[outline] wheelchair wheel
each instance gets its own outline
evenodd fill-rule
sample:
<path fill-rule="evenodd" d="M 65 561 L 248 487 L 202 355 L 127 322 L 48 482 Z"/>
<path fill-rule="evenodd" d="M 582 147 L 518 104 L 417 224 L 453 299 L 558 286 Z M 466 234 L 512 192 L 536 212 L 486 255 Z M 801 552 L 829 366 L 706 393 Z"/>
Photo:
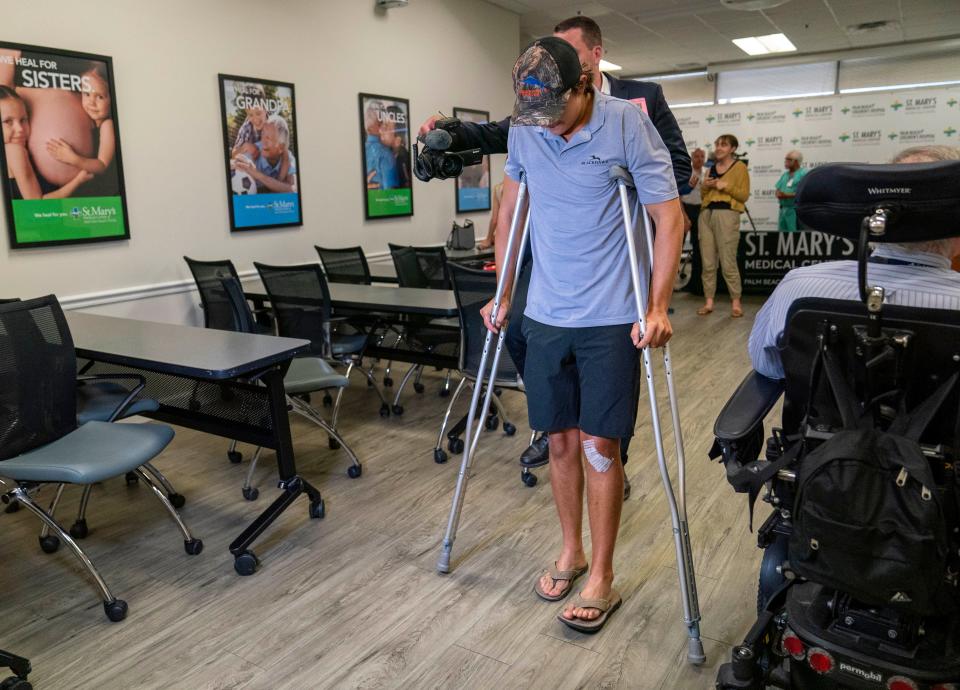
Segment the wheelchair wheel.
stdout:
<path fill-rule="evenodd" d="M 758 581 L 757 604 L 758 614 L 763 611 L 769 599 L 785 582 L 785 578 L 778 568 L 787 558 L 789 538 L 785 535 L 777 535 L 763 553 Z"/>

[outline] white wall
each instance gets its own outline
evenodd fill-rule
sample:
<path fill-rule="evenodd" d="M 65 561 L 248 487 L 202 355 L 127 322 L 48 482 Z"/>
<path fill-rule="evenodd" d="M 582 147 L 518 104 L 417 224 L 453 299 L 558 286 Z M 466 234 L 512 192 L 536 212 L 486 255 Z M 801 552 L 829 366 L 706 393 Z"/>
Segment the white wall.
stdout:
<path fill-rule="evenodd" d="M 252 260 L 281 263 L 317 260 L 313 245 L 362 245 L 368 253 L 385 252 L 387 242 L 430 244 L 444 240 L 455 212 L 453 182 L 414 183 L 414 217 L 364 222 L 357 93 L 369 92 L 408 98 L 414 127 L 439 109 L 448 115 L 455 106 L 489 110 L 496 120 L 508 114 L 512 106 L 511 69 L 519 49 L 518 16 L 479 0 L 410 0 L 410 6 L 376 13 L 373 0 L 286 0 L 277 3 L 248 0 L 34 0 L 29 3 L 6 3 L 3 12 L 3 40 L 113 56 L 131 236 L 129 241 L 55 248 L 11 250 L 5 239 L 0 257 L 0 294 L 28 297 L 52 292 L 75 308 L 120 299 L 95 311 L 156 320 L 196 322 L 195 296 L 179 287 L 190 275 L 181 257 L 231 258 L 242 272 L 252 267 Z M 304 227 L 230 234 L 225 183 L 217 76 L 219 72 L 287 81 L 295 83 Z M 471 213 L 479 232 L 485 232 L 488 213 Z M 494 182 L 500 179 L 504 156 L 493 157 Z M 0 234 L 8 236 L 5 215 L 0 222 Z"/>

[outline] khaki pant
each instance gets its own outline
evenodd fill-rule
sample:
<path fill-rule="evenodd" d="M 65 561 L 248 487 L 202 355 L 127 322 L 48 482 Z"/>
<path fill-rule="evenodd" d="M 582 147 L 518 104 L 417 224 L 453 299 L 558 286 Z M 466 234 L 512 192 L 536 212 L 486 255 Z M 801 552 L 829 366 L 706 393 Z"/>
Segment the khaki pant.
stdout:
<path fill-rule="evenodd" d="M 716 279 L 718 263 L 722 269 L 724 279 L 732 299 L 739 299 L 742 293 L 741 282 L 737 264 L 737 253 L 740 237 L 740 212 L 728 209 L 715 209 L 703 208 L 698 219 L 698 229 L 702 268 L 701 275 L 705 299 L 713 299 L 716 292 Z"/>

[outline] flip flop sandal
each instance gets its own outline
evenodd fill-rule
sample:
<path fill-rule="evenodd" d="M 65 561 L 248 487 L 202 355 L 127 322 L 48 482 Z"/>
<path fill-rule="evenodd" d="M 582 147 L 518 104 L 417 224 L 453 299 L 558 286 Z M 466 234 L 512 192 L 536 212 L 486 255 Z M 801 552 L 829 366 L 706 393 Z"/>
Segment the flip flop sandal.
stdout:
<path fill-rule="evenodd" d="M 696 315 L 702 316 L 707 315 L 713 312 L 713 308 L 702 307 L 697 309 L 696 313 L 698 314 Z"/>
<path fill-rule="evenodd" d="M 622 604 L 622 596 L 613 588 L 608 598 L 586 599 L 577 594 L 572 601 L 567 603 L 557 617 L 560 622 L 577 631 L 585 633 L 595 633 L 601 630 L 609 618 Z M 594 608 L 600 610 L 602 614 L 593 620 L 575 619 L 568 619 L 563 616 L 563 611 L 572 608 Z"/>
<path fill-rule="evenodd" d="M 543 600 L 552 602 L 561 600 L 567 596 L 571 590 L 574 583 L 577 579 L 588 571 L 589 565 L 586 565 L 581 568 L 569 570 L 558 570 L 555 562 L 553 567 L 549 568 L 544 571 L 555 582 L 562 580 L 567 582 L 567 586 L 558 595 L 548 595 L 542 588 L 540 583 L 542 575 L 537 579 L 534 588 L 535 593 Z"/>

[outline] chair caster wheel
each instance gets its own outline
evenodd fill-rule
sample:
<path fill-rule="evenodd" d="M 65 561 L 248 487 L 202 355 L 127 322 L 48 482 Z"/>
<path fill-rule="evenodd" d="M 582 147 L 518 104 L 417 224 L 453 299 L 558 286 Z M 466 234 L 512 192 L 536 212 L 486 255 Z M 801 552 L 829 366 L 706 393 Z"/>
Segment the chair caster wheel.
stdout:
<path fill-rule="evenodd" d="M 109 620 L 113 622 L 118 622 L 124 620 L 127 614 L 128 606 L 126 602 L 120 599 L 116 599 L 112 601 L 103 603 L 104 610 Z"/>
<path fill-rule="evenodd" d="M 33 686 L 26 680 L 13 676 L 12 676 L 0 681 L 0 690 L 32 690 Z"/>
<path fill-rule="evenodd" d="M 388 388 L 393 386 L 393 379 L 390 377 L 385 377 L 383 380 L 383 386 Z"/>
<path fill-rule="evenodd" d="M 12 499 L 6 507 L 4 513 L 11 514 L 17 512 L 20 508 L 20 502 Z"/>
<path fill-rule="evenodd" d="M 341 444 L 337 440 L 333 438 L 328 438 L 328 447 L 332 450 L 336 450 L 341 448 Z"/>
<path fill-rule="evenodd" d="M 228 460 L 233 464 L 238 464 L 242 462 L 243 456 L 241 452 L 234 450 L 235 451 L 228 451 L 227 454 Z"/>
<path fill-rule="evenodd" d="M 362 474 L 362 465 L 352 465 L 348 467 L 347 473 L 348 477 L 352 479 L 359 478 Z"/>
<path fill-rule="evenodd" d="M 535 487 L 538 482 L 538 477 L 534 474 L 527 472 L 521 473 L 521 478 L 524 485 L 530 488 Z"/>
<path fill-rule="evenodd" d="M 248 501 L 253 501 L 257 499 L 259 495 L 259 491 L 257 487 L 248 486 L 242 488 L 242 494 L 244 498 Z"/>
<path fill-rule="evenodd" d="M 385 418 L 390 416 L 390 408 L 387 403 L 383 403 L 380 408 L 379 411 L 380 416 Z"/>
<path fill-rule="evenodd" d="M 424 384 L 415 382 L 413 385 L 414 385 L 414 389 L 416 393 L 421 394 L 425 391 L 425 387 Z"/>
<path fill-rule="evenodd" d="M 332 406 L 333 402 L 332 398 L 329 394 L 325 394 L 322 400 L 322 403 L 324 407 L 328 407 Z"/>
<path fill-rule="evenodd" d="M 125 479 L 127 486 L 134 486 L 139 482 L 139 478 L 137 474 L 133 472 L 129 472 L 125 474 Z"/>
<path fill-rule="evenodd" d="M 42 551 L 48 554 L 54 553 L 59 549 L 60 543 L 59 538 L 53 535 L 48 535 L 44 537 L 39 537 L 39 543 Z"/>
<path fill-rule="evenodd" d="M 433 454 L 434 462 L 438 464 L 445 464 L 448 460 L 448 455 L 443 449 L 439 448 L 434 448 Z"/>
<path fill-rule="evenodd" d="M 504 433 L 508 436 L 514 436 L 517 430 L 516 426 L 509 422 L 504 422 L 503 427 Z"/>
<path fill-rule="evenodd" d="M 500 422 L 498 417 L 494 415 L 489 415 L 485 421 L 485 428 L 489 431 L 495 431 L 499 426 Z"/>
<path fill-rule="evenodd" d="M 187 501 L 183 495 L 176 493 L 171 493 L 167 495 L 168 499 L 173 506 L 178 509 L 183 507 Z"/>
<path fill-rule="evenodd" d="M 89 530 L 85 519 L 79 519 L 69 528 L 69 534 L 75 539 L 83 539 L 87 537 L 89 533 Z"/>
<path fill-rule="evenodd" d="M 235 557 L 234 568 L 238 575 L 247 576 L 254 574 L 260 565 L 260 561 L 252 551 L 245 551 Z"/>
<path fill-rule="evenodd" d="M 442 388 L 438 393 L 438 397 L 444 398 L 449 397 L 451 391 L 447 388 Z"/>
<path fill-rule="evenodd" d="M 197 555 L 202 552 L 203 548 L 203 542 L 199 539 L 195 538 L 193 539 L 184 541 L 184 546 L 185 550 L 188 555 Z"/>
<path fill-rule="evenodd" d="M 451 453 L 458 454 L 463 452 L 464 448 L 464 443 L 462 439 L 454 437 L 449 439 L 448 444 L 448 449 Z"/>
<path fill-rule="evenodd" d="M 309 508 L 309 517 L 315 519 L 321 519 L 325 517 L 325 503 L 323 499 L 321 499 L 315 502 L 311 502 Z"/>
<path fill-rule="evenodd" d="M 393 414 L 401 417 L 404 411 L 404 407 L 401 405 L 397 404 L 392 406 L 392 410 Z"/>

